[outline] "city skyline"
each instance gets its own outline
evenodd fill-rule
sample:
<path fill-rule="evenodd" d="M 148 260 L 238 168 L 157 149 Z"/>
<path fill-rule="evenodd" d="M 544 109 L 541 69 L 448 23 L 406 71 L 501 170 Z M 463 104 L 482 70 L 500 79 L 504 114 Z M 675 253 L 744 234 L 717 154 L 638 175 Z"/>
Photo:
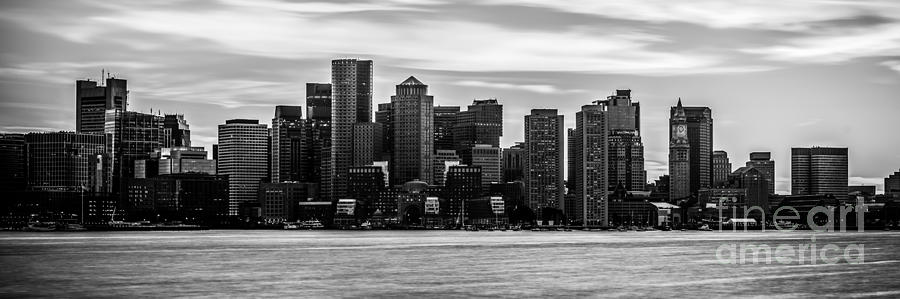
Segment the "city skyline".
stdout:
<path fill-rule="evenodd" d="M 216 140 L 216 126 L 232 118 L 258 119 L 267 124 L 275 105 L 304 106 L 306 82 L 329 82 L 329 59 L 345 57 L 375 60 L 373 105 L 388 102 L 394 84 L 411 75 L 429 83 L 436 105 L 465 106 L 473 99 L 497 98 L 505 106 L 503 148 L 523 140 L 522 119 L 532 109 L 559 109 L 570 129 L 581 105 L 610 95 L 617 89 L 631 89 L 643 107 L 641 119 L 648 181 L 668 172 L 667 109 L 681 96 L 687 106 L 705 106 L 713 109 L 715 132 L 713 150 L 727 150 L 735 166 L 745 162 L 750 151 L 770 151 L 776 163 L 777 192 L 790 192 L 790 148 L 808 146 L 849 147 L 850 185 L 873 184 L 881 193 L 884 178 L 898 169 L 900 140 L 889 138 L 892 112 L 900 111 L 900 104 L 894 99 L 900 91 L 900 65 L 895 54 L 900 48 L 896 8 L 887 2 L 817 5 L 809 7 L 823 13 L 804 15 L 797 4 L 747 5 L 748 15 L 704 14 L 705 10 L 687 11 L 675 1 L 667 11 L 625 3 L 587 5 L 581 13 L 557 4 L 501 2 L 481 5 L 434 2 L 414 4 L 400 2 L 332 4 L 328 3 L 231 2 L 194 4 L 197 12 L 183 12 L 181 5 L 64 3 L 4 2 L 0 21 L 13 42 L 0 46 L 1 131 L 13 132 L 75 130 L 74 80 L 99 74 L 101 67 L 130 82 L 129 110 L 184 114 L 191 126 L 193 144 L 211 149 Z M 385 35 L 390 29 L 445 38 L 430 45 L 417 35 L 404 42 Z M 210 26 L 236 18 L 250 28 L 233 33 Z M 476 10 L 507 10 L 506 18 L 489 19 Z M 596 51 L 553 49 L 562 42 Z M 539 15 L 543 21 L 523 25 L 516 18 Z M 601 33 L 586 27 L 615 24 L 613 31 Z M 327 17 L 326 26 L 312 27 L 311 20 Z M 377 16 L 401 16 L 406 20 L 383 21 Z M 272 28 L 271 36 L 253 37 L 254 33 Z M 483 45 L 491 51 L 470 51 L 473 44 Z M 716 4 L 692 3 L 708 9 Z M 354 34 L 349 29 L 370 26 Z M 546 50 L 552 55 L 534 55 Z M 304 42 L 282 42 L 299 38 Z"/>

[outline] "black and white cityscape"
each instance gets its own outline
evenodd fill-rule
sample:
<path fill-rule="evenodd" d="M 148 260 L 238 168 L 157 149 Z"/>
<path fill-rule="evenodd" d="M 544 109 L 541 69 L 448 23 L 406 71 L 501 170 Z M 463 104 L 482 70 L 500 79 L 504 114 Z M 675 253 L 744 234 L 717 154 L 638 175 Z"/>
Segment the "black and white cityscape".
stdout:
<path fill-rule="evenodd" d="M 900 226 L 900 137 L 894 131 L 900 104 L 900 6 L 889 1 L 714 2 L 700 1 L 635 2 L 437 1 L 205 1 L 85 2 L 13 1 L 1 4 L 0 21 L 5 42 L 0 47 L 0 266 L 0 297 L 267 297 L 667 297 L 671 296 L 898 297 Z"/>

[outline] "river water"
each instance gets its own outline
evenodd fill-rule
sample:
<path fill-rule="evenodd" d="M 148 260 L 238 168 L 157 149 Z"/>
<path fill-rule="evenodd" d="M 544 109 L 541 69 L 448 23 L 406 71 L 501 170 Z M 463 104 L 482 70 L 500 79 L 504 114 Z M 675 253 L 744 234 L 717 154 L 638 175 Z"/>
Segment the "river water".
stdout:
<path fill-rule="evenodd" d="M 168 232 L 0 233 L 0 297 L 404 297 L 704 297 L 717 296 L 758 297 L 900 297 L 900 232 L 830 233 L 794 232 L 668 232 L 394 231 L 272 231 L 214 230 L 187 232 Z M 728 254 L 730 245 L 784 246 L 775 252 L 786 264 L 759 258 L 754 265 L 749 254 L 744 263 Z M 810 262 L 810 250 L 802 250 L 814 244 L 820 250 L 830 243 L 826 257 L 842 257 L 838 260 Z M 805 252 L 807 258 L 801 262 L 799 252 Z"/>

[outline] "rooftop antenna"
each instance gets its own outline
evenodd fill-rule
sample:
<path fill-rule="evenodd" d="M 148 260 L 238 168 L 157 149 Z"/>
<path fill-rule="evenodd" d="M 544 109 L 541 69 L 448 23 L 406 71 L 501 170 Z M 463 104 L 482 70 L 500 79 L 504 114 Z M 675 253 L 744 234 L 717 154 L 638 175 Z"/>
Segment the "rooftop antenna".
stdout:
<path fill-rule="evenodd" d="M 98 78 L 99 84 L 101 86 L 103 86 L 104 77 L 103 77 L 105 73 L 105 69 L 101 69 L 101 76 L 102 77 Z"/>

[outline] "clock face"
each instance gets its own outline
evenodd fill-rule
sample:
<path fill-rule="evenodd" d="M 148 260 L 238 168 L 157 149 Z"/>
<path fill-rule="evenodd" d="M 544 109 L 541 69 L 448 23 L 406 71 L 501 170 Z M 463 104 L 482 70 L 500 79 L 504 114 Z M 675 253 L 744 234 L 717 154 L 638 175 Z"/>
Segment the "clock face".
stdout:
<path fill-rule="evenodd" d="M 677 125 L 676 128 L 676 134 L 678 137 L 682 137 L 686 136 L 686 126 L 682 124 L 683 125 Z"/>

